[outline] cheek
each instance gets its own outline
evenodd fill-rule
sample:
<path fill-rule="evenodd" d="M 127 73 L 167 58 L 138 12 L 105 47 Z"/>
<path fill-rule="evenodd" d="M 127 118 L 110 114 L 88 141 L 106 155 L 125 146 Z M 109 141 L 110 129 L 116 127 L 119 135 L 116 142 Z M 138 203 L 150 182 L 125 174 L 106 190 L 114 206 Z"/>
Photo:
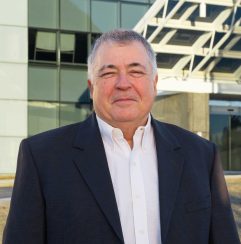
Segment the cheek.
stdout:
<path fill-rule="evenodd" d="M 147 83 L 144 87 L 143 85 L 141 86 L 140 86 L 137 88 L 140 94 L 144 97 L 145 97 L 149 98 L 155 96 L 156 92 L 155 86 L 153 85 L 151 85 Z"/>
<path fill-rule="evenodd" d="M 102 82 L 100 86 L 100 84 L 96 84 L 94 88 L 93 94 L 94 98 L 98 98 L 100 100 L 109 99 L 107 98 L 111 95 L 112 91 L 112 87 L 107 82 L 103 81 Z"/>

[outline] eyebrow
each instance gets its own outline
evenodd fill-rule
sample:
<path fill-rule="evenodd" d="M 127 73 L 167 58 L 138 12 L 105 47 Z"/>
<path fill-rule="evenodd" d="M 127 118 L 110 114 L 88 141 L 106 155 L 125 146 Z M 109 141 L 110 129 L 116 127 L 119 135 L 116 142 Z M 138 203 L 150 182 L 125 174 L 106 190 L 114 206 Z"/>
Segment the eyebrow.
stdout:
<path fill-rule="evenodd" d="M 146 70 L 146 67 L 140 63 L 136 62 L 132 63 L 128 65 L 129 68 L 136 67 L 140 67 Z"/>
<path fill-rule="evenodd" d="M 103 70 L 108 68 L 111 69 L 116 69 L 118 68 L 114 65 L 110 64 L 106 65 L 103 65 L 98 71 L 98 73 L 102 72 Z"/>
<path fill-rule="evenodd" d="M 103 71 L 104 70 L 109 68 L 110 69 L 118 69 L 115 65 L 111 64 L 107 64 L 109 65 L 103 65 L 98 71 L 98 73 Z M 129 68 L 136 67 L 140 67 L 144 69 L 145 69 L 147 68 L 143 65 L 137 62 L 133 62 L 135 63 L 131 63 L 126 66 Z"/>

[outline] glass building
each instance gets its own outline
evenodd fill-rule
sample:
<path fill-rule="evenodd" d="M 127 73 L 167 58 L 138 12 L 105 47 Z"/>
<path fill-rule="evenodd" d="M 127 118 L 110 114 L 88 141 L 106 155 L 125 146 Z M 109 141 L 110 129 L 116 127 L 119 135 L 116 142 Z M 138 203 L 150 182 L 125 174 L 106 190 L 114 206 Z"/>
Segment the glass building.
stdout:
<path fill-rule="evenodd" d="M 103 32 L 119 27 L 128 28 L 133 28 L 155 0 L 40 0 L 24 0 L 10 1 L 0 1 L 0 131 L 0 174 L 15 173 L 17 153 L 20 141 L 24 138 L 47 130 L 85 119 L 92 110 L 92 106 L 87 88 L 87 67 L 86 63 L 87 57 L 94 40 Z"/>
<path fill-rule="evenodd" d="M 0 1 L 0 128 L 0 174 L 15 172 L 17 153 L 20 141 L 24 138 L 54 128 L 83 120 L 92 112 L 92 106 L 87 86 L 87 57 L 94 41 L 101 33 L 118 27 L 134 29 L 145 36 L 151 44 L 157 55 L 159 79 L 158 84 L 158 96 L 153 113 L 158 118 L 181 126 L 201 135 L 206 135 L 219 146 L 225 169 L 230 170 L 241 170 L 241 138 L 239 134 L 241 129 L 241 88 L 239 84 L 241 71 L 241 30 L 240 25 L 241 9 L 240 4 L 232 0 L 190 0 L 186 1 L 170 0 L 29 0 L 18 0 Z M 202 129 L 200 120 L 208 121 Z M 192 108 L 190 113 L 190 101 L 199 101 L 192 104 Z M 177 97 L 182 100 L 169 100 Z M 205 95 L 196 97 L 196 93 Z M 185 118 L 192 118 L 191 122 Z M 162 101 L 166 101 L 164 107 Z"/>
<path fill-rule="evenodd" d="M 88 54 L 95 39 L 102 33 L 119 27 L 132 29 L 149 8 L 153 1 L 147 0 L 134 0 L 129 1 L 117 0 L 45 0 L 41 1 L 35 0 L 29 0 L 28 3 L 28 108 L 28 136 L 53 128 L 82 120 L 86 118 L 92 110 L 91 103 L 87 86 L 87 60 Z"/>
<path fill-rule="evenodd" d="M 240 1 L 226 0 L 189 0 L 185 1 L 173 0 L 155 2 L 133 29 L 143 34 L 151 44 L 157 54 L 158 72 L 159 76 L 158 87 L 159 95 L 165 94 L 165 98 L 161 99 L 156 110 L 163 115 L 161 119 L 177 124 L 209 139 L 217 144 L 220 149 L 224 170 L 241 170 L 241 5 Z M 188 101 L 185 105 L 184 99 Z M 177 119 L 174 114 L 178 114 Z"/>

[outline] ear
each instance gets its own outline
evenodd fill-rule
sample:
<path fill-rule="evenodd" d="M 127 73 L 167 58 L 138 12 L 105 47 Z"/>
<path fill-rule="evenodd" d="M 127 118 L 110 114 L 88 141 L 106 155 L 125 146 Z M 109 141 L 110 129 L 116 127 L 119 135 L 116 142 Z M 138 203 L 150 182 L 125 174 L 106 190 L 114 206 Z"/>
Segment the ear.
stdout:
<path fill-rule="evenodd" d="M 90 91 L 90 97 L 93 98 L 93 88 L 94 90 L 93 85 L 91 81 L 91 80 L 88 79 L 88 87 Z"/>
<path fill-rule="evenodd" d="M 153 83 L 154 87 L 154 89 L 156 96 L 157 94 L 157 86 L 158 78 L 158 74 L 156 74 L 154 78 L 154 85 Z"/>

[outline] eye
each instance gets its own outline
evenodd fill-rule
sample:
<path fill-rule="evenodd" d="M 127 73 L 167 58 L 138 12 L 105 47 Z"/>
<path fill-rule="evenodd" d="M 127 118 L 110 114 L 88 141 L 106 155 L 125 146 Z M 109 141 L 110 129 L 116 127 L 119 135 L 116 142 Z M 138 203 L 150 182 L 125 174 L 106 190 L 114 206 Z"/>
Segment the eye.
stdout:
<path fill-rule="evenodd" d="M 99 77 L 104 78 L 104 79 L 111 78 L 115 76 L 116 72 L 112 71 L 110 72 L 105 72 L 100 74 Z"/>
<path fill-rule="evenodd" d="M 129 72 L 131 76 L 137 78 L 141 77 L 145 75 L 145 72 L 144 72 L 140 70 L 130 70 L 130 72 Z"/>

